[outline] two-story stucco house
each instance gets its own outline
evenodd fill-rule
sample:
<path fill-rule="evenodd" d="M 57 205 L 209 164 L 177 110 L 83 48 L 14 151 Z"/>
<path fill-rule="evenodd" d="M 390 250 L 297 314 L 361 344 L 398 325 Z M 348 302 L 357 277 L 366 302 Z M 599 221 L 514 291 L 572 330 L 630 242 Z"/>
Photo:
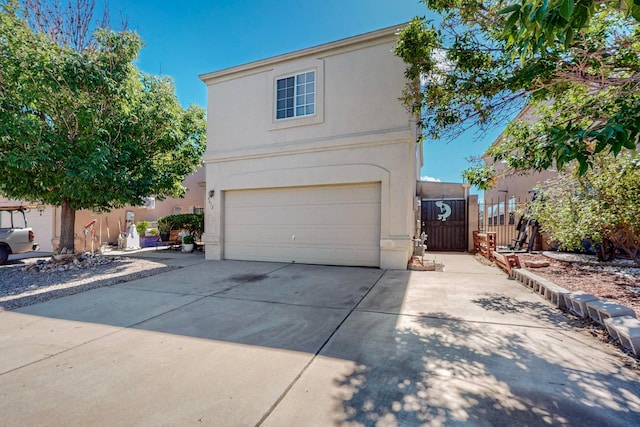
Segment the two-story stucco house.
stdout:
<path fill-rule="evenodd" d="M 416 142 L 417 128 L 413 118 L 399 100 L 405 85 L 404 64 L 393 52 L 398 30 L 397 26 L 199 76 L 208 88 L 208 146 L 204 159 L 206 170 L 205 232 L 203 236 L 207 259 L 232 259 L 338 265 L 373 266 L 382 268 L 405 269 L 412 254 L 416 222 L 416 182 L 422 156 Z"/>

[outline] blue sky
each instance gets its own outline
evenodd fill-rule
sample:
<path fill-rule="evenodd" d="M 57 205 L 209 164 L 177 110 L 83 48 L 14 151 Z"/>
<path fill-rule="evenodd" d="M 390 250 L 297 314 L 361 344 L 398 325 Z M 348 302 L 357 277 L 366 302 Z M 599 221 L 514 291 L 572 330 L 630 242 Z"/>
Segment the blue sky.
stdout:
<path fill-rule="evenodd" d="M 197 77 L 202 74 L 376 30 L 408 21 L 415 16 L 425 16 L 429 11 L 417 0 L 326 0 L 319 2 L 310 2 L 287 0 L 188 0 L 179 1 L 157 0 L 108 0 L 113 26 L 117 29 L 121 14 L 127 17 L 129 29 L 137 31 L 146 45 L 141 52 L 137 65 L 144 71 L 153 74 L 163 74 L 173 77 L 180 102 L 185 106 L 194 103 L 206 107 L 206 87 Z M 420 175 L 446 182 L 461 182 L 460 172 L 470 165 L 464 158 L 482 153 L 498 134 L 490 135 L 476 142 L 473 133 L 449 144 L 441 141 L 425 142 L 425 163 Z"/>

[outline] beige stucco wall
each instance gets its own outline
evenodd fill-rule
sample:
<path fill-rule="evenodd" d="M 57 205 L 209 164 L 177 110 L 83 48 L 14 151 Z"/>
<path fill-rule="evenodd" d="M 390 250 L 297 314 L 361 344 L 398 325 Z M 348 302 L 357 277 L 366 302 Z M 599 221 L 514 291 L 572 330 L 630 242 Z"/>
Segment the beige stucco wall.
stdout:
<path fill-rule="evenodd" d="M 473 233 L 474 231 L 479 230 L 479 206 L 478 195 L 469 195 L 468 204 L 468 228 L 467 232 L 468 234 L 467 238 L 468 246 L 467 250 L 470 252 L 474 252 Z"/>
<path fill-rule="evenodd" d="M 205 155 L 207 194 L 214 189 L 214 196 L 207 199 L 204 241 L 207 259 L 224 259 L 224 193 L 229 190 L 376 182 L 380 182 L 382 190 L 380 244 L 382 268 L 405 268 L 411 255 L 415 221 L 415 184 L 418 173 L 415 126 L 406 110 L 399 100 L 405 83 L 404 75 L 405 65 L 392 52 L 396 38 L 396 28 L 384 30 L 201 76 L 208 87 L 208 147 Z M 315 69 L 317 84 L 316 115 L 275 121 L 274 83 L 279 77 Z"/>
<path fill-rule="evenodd" d="M 541 183 L 543 183 L 547 180 L 552 179 L 558 176 L 558 171 L 549 170 L 551 171 L 535 172 L 525 175 L 515 175 L 499 180 L 493 188 L 484 192 L 484 200 L 489 203 L 493 200 L 496 201 L 500 200 L 504 201 L 506 195 L 507 199 L 514 197 L 523 203 L 529 200 L 529 191 L 536 188 Z M 497 165 L 493 167 L 499 171 L 501 165 Z"/>
<path fill-rule="evenodd" d="M 447 183 L 441 182 L 419 181 L 417 184 L 417 194 L 422 198 L 442 198 L 444 199 L 449 198 L 451 199 L 456 198 L 463 199 L 467 197 L 469 191 L 460 183 Z"/>

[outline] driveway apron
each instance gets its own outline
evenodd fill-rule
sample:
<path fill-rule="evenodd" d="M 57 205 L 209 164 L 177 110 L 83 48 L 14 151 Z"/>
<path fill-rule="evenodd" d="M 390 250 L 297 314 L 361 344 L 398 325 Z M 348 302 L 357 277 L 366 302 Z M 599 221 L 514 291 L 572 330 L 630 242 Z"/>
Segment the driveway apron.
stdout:
<path fill-rule="evenodd" d="M 497 269 L 480 264 L 471 256 L 463 254 L 430 254 L 445 266 L 443 272 L 382 271 L 377 269 L 231 261 L 204 261 L 141 280 L 93 290 L 0 314 L 0 424 L 10 426 L 41 425 L 57 426 L 90 425 L 337 426 L 526 425 L 627 426 L 640 425 L 640 378 L 638 373 L 621 365 L 618 350 L 572 329 L 570 319 Z"/>

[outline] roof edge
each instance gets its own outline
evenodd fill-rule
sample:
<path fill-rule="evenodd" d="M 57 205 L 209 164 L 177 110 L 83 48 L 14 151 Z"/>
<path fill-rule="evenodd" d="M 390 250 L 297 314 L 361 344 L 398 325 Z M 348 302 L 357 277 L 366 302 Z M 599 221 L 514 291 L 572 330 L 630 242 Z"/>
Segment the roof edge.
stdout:
<path fill-rule="evenodd" d="M 267 58 L 227 68 L 212 72 L 201 74 L 198 76 L 201 81 L 206 82 L 213 79 L 229 75 L 263 67 L 292 59 L 316 54 L 342 47 L 348 46 L 375 40 L 381 38 L 387 37 L 392 34 L 397 34 L 408 22 L 361 34 L 314 46 Z"/>

